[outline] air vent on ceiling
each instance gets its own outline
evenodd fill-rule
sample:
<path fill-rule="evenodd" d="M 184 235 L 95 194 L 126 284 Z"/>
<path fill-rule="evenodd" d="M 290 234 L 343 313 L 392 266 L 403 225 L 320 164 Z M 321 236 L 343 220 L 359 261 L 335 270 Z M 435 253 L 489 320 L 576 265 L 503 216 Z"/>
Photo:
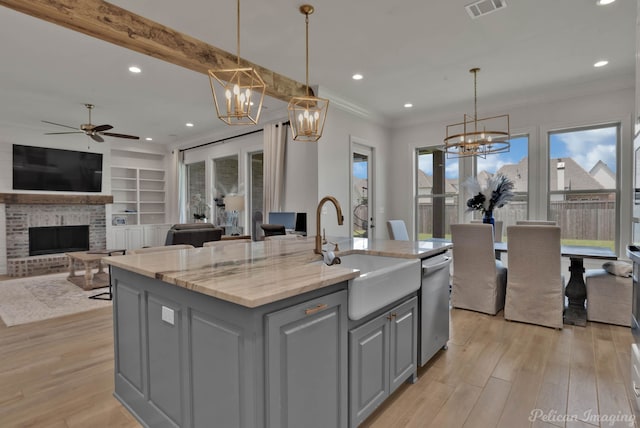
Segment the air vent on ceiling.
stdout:
<path fill-rule="evenodd" d="M 475 19 L 481 16 L 491 13 L 495 11 L 503 8 L 507 6 L 505 0 L 480 0 L 465 6 L 465 8 L 472 19 Z"/>

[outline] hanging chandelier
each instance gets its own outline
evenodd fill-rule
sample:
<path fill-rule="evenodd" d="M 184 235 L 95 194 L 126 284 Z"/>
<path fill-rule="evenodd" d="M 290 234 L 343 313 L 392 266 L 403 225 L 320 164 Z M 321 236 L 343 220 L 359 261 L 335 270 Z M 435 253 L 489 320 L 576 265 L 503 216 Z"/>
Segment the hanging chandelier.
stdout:
<path fill-rule="evenodd" d="M 471 156 L 476 156 L 484 158 L 489 154 L 508 152 L 510 149 L 510 127 L 508 114 L 484 118 L 479 119 L 477 113 L 477 74 L 481 68 L 473 68 L 469 70 L 474 76 L 474 115 L 470 116 L 465 114 L 463 122 L 458 123 L 446 126 L 446 137 L 444 140 L 445 148 L 444 150 L 448 158 L 453 158 Z"/>
<path fill-rule="evenodd" d="M 305 15 L 306 31 L 306 91 L 307 95 L 303 97 L 292 97 L 288 105 L 289 120 L 293 138 L 294 141 L 316 142 L 321 138 L 328 108 L 329 100 L 310 95 L 309 82 L 309 15 L 314 12 L 314 7 L 310 5 L 302 5 L 299 9 L 301 13 Z"/>
<path fill-rule="evenodd" d="M 262 107 L 266 86 L 264 82 L 256 70 L 250 67 L 240 67 L 240 0 L 237 0 L 237 68 L 229 69 L 212 69 L 208 70 L 211 88 L 218 117 L 229 125 L 254 125 L 258 122 Z"/>

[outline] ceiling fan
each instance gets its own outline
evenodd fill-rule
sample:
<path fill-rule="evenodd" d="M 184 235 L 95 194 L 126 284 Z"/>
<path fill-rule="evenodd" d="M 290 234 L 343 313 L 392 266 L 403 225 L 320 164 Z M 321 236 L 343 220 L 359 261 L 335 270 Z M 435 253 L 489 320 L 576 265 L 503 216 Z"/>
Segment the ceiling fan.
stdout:
<path fill-rule="evenodd" d="M 112 137 L 139 140 L 140 137 L 131 135 L 121 134 L 108 132 L 104 132 L 113 128 L 113 126 L 107 124 L 101 125 L 93 125 L 91 122 L 91 111 L 95 106 L 92 104 L 85 104 L 85 106 L 88 110 L 89 114 L 89 120 L 87 124 L 81 124 L 79 128 L 74 127 L 48 121 L 42 120 L 42 122 L 59 126 L 76 130 L 73 132 L 59 132 L 45 133 L 45 135 L 53 135 L 66 134 L 83 133 L 90 137 L 97 142 L 104 142 L 103 135 Z"/>

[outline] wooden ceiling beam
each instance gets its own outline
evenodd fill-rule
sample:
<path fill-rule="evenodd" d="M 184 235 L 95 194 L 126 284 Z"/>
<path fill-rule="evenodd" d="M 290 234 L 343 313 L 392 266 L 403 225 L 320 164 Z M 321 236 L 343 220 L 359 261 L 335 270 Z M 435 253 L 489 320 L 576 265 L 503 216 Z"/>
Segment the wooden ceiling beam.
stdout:
<path fill-rule="evenodd" d="M 207 74 L 209 69 L 237 68 L 237 56 L 199 40 L 104 1 L 100 0 L 0 0 L 0 4 L 9 8 L 29 15 L 114 44 L 138 52 L 145 54 L 200 73 Z M 286 102 L 293 96 L 307 96 L 305 85 L 253 63 L 240 59 L 241 67 L 252 67 L 256 69 L 266 84 L 266 94 Z"/>

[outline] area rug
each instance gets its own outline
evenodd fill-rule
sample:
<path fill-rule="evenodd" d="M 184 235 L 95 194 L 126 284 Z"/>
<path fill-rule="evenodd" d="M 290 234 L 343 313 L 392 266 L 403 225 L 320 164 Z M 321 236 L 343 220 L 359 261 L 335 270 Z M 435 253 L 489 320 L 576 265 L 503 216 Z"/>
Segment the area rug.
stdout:
<path fill-rule="evenodd" d="M 89 299 L 89 296 L 97 294 L 108 289 L 97 289 L 86 291 L 66 280 L 67 273 L 56 274 L 0 281 L 0 316 L 7 326 L 11 326 L 43 320 L 105 307 L 111 306 L 111 301 Z"/>

